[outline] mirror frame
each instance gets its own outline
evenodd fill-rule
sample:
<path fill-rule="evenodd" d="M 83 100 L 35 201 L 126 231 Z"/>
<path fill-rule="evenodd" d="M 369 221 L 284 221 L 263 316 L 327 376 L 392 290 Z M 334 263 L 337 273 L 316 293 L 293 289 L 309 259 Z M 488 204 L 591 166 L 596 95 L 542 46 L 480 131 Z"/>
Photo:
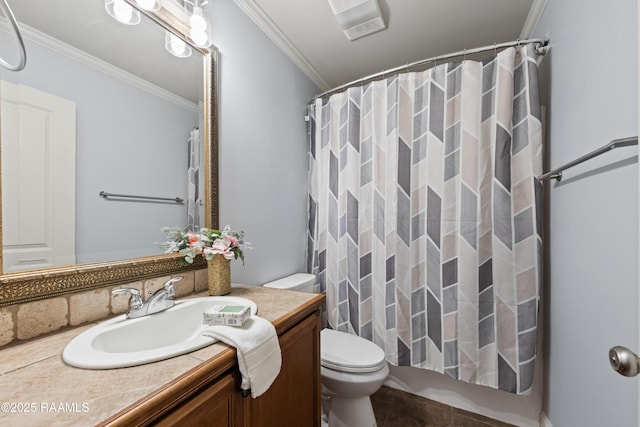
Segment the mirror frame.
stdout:
<path fill-rule="evenodd" d="M 199 256 L 192 264 L 185 266 L 178 264 L 182 257 L 178 254 L 168 254 L 123 260 L 73 265 L 14 273 L 0 274 L 0 307 L 109 286 L 133 282 L 148 278 L 174 274 L 179 272 L 206 268 L 206 261 Z M 203 55 L 203 80 L 204 92 L 203 121 L 204 173 L 205 227 L 218 228 L 218 101 L 219 56 L 217 48 L 212 45 L 208 48 L 197 47 L 188 38 L 188 27 L 185 22 L 163 6 L 157 12 L 148 12 L 138 7 L 134 0 L 125 0 L 140 12 L 165 29 L 172 32 L 191 46 L 194 51 Z M 2 270 L 2 254 L 0 250 L 0 273 Z M 2 225 L 0 220 L 0 242 L 2 234 Z M 0 184 L 0 201 L 2 193 Z M 0 202 L 0 219 L 2 211 Z"/>

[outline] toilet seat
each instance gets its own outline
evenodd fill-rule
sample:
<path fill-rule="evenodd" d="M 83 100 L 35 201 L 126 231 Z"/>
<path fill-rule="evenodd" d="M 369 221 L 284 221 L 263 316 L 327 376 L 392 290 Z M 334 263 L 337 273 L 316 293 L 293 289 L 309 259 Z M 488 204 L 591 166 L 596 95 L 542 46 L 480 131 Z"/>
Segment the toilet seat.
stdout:
<path fill-rule="evenodd" d="M 361 337 L 354 335 L 329 329 L 323 329 L 321 332 L 321 365 L 327 368 L 342 372 L 361 373 L 375 372 L 383 368 L 386 364 L 385 355 L 382 349 L 375 344 Z"/>

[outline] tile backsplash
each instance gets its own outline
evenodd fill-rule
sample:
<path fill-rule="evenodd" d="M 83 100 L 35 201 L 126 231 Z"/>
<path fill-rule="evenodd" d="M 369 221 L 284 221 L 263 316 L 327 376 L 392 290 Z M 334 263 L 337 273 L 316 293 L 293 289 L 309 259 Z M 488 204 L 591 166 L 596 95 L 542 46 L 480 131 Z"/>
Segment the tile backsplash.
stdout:
<path fill-rule="evenodd" d="M 164 283 L 172 277 L 183 276 L 183 280 L 174 283 L 177 289 L 176 298 L 207 290 L 207 269 L 202 269 L 169 276 L 163 276 L 121 285 L 111 286 L 60 296 L 2 307 L 0 309 L 0 346 L 4 346 L 16 340 L 27 340 L 68 327 L 72 327 L 91 322 L 102 320 L 112 316 L 124 313 L 127 309 L 129 296 L 125 294 L 112 295 L 111 290 L 123 287 L 131 287 L 139 289 L 143 295 L 149 295 L 162 287 Z"/>

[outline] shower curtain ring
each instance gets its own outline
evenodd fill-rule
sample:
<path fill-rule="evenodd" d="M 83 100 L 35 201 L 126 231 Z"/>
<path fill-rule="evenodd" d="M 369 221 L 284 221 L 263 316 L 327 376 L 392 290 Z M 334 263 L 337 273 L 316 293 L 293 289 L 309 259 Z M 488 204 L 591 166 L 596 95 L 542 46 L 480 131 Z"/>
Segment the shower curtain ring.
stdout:
<path fill-rule="evenodd" d="M 463 61 L 467 60 L 466 59 L 466 49 L 463 49 Z"/>
<path fill-rule="evenodd" d="M 494 42 L 494 56 L 497 56 L 497 44 L 498 43 Z"/>

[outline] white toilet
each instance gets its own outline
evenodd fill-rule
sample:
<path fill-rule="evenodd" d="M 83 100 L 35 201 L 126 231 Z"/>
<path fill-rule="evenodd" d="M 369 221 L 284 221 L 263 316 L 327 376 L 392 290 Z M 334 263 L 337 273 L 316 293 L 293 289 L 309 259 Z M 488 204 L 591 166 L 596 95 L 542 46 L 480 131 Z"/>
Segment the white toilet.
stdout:
<path fill-rule="evenodd" d="M 371 427 L 376 425 L 374 414 L 370 399 L 370 395 L 376 392 L 382 385 L 390 373 L 383 350 L 372 342 L 358 336 L 329 329 L 322 329 L 320 340 L 321 364 L 321 377 L 323 394 L 328 396 L 326 408 L 327 416 L 329 427 Z M 266 284 L 263 286 L 274 288 L 309 292 L 313 292 L 315 276 L 310 274 L 298 273 Z"/>

